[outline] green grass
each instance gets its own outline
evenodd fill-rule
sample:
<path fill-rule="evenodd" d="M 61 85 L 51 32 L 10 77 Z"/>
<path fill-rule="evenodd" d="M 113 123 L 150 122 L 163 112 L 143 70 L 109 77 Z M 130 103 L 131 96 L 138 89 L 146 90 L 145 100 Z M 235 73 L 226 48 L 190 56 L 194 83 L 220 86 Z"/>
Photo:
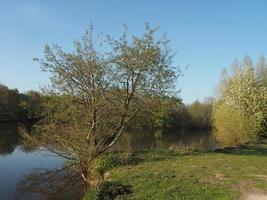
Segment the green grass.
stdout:
<path fill-rule="evenodd" d="M 175 199 L 187 200 L 195 199 L 212 200 L 216 199 L 225 200 L 237 199 L 243 192 L 254 189 L 258 189 L 267 192 L 267 145 L 263 144 L 252 146 L 240 149 L 232 149 L 221 152 L 200 153 L 192 155 L 181 156 L 169 151 L 156 151 L 144 152 L 134 155 L 138 162 L 131 164 L 116 167 L 112 169 L 107 177 L 108 181 L 115 181 L 123 184 L 132 186 L 133 192 L 129 195 L 117 197 L 117 199 L 154 199 L 158 200 Z"/>

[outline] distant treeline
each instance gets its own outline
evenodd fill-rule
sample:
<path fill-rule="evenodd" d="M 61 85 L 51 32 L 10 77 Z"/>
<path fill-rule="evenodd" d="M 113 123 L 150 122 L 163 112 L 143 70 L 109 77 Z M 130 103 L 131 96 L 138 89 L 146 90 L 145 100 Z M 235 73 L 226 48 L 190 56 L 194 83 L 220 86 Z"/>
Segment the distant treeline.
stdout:
<path fill-rule="evenodd" d="M 174 132 L 181 129 L 193 129 L 210 130 L 212 127 L 212 104 L 213 100 L 212 98 L 208 98 L 201 102 L 197 100 L 191 104 L 187 105 L 183 104 L 181 100 L 177 98 L 161 97 L 149 97 L 144 105 L 149 107 L 149 109 L 145 109 L 139 113 L 137 118 L 130 124 L 130 128 L 136 129 L 137 128 L 142 129 L 138 131 L 149 131 L 153 132 L 158 130 L 170 132 Z"/>
<path fill-rule="evenodd" d="M 0 122 L 33 122 L 39 119 L 41 115 L 41 101 L 42 97 L 39 93 L 34 91 L 30 91 L 26 93 L 21 93 L 16 89 L 10 89 L 6 86 L 4 85 L 0 85 Z"/>
<path fill-rule="evenodd" d="M 211 124 L 212 108 L 212 99 L 208 98 L 202 102 L 198 101 L 188 105 L 182 103 L 181 99 L 161 96 L 155 97 L 146 97 L 144 105 L 148 108 L 139 113 L 137 118 L 130 123 L 127 130 L 137 131 L 153 132 L 157 130 L 170 131 L 175 131 L 181 129 L 200 129 L 204 130 L 211 129 L 212 123 Z M 16 89 L 10 89 L 6 86 L 0 84 L 0 122 L 23 122 L 27 121 L 34 122 L 41 118 L 43 112 L 47 112 L 42 105 L 46 104 L 54 98 L 60 98 L 55 96 L 49 97 L 36 91 L 29 91 L 25 93 L 21 93 Z"/>

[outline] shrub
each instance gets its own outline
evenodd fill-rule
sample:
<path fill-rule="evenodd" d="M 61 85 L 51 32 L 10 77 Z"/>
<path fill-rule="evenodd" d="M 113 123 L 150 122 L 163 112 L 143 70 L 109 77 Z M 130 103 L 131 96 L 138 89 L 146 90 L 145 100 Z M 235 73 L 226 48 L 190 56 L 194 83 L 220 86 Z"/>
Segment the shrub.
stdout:
<path fill-rule="evenodd" d="M 111 152 L 107 153 L 98 158 L 94 163 L 94 172 L 101 176 L 103 179 L 104 174 L 108 171 L 115 167 L 130 164 L 135 164 L 140 161 L 139 160 L 139 159 L 135 154 L 129 153 Z"/>
<path fill-rule="evenodd" d="M 131 186 L 125 186 L 118 182 L 113 182 L 105 181 L 101 183 L 98 188 L 92 191 L 87 192 L 83 198 L 83 200 L 114 200 L 117 196 L 126 195 L 132 193 L 132 191 Z"/>
<path fill-rule="evenodd" d="M 240 112 L 236 110 L 229 107 L 223 106 L 225 107 L 220 107 L 220 109 L 215 109 L 214 112 L 214 124 L 216 128 L 214 132 L 216 139 L 222 147 L 223 146 L 235 146 L 246 143 L 255 139 L 257 137 L 256 136 L 253 132 L 253 126 L 251 121 L 245 116 Z"/>
<path fill-rule="evenodd" d="M 201 153 L 201 151 L 197 149 L 189 148 L 191 147 L 177 146 L 172 146 L 168 149 L 176 155 L 182 156 L 189 155 L 195 155 Z"/>
<path fill-rule="evenodd" d="M 94 164 L 94 169 L 96 173 L 102 177 L 103 177 L 106 172 L 116 166 L 120 164 L 121 160 L 119 156 L 115 154 L 104 154 L 104 155 L 97 159 Z"/>
<path fill-rule="evenodd" d="M 98 195 L 97 190 L 93 190 L 86 192 L 86 193 L 82 199 L 83 200 L 98 200 Z"/>

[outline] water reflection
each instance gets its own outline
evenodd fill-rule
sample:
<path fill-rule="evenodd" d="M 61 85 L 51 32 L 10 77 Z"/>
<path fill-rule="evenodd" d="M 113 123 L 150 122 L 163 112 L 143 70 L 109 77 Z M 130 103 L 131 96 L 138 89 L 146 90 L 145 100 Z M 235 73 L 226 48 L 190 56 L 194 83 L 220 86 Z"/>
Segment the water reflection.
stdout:
<path fill-rule="evenodd" d="M 17 124 L 1 124 L 0 127 L 0 199 L 6 200 L 10 200 L 15 199 L 15 193 L 17 184 L 23 176 L 31 172 L 35 168 L 57 169 L 61 162 L 58 158 L 46 156 L 35 151 L 29 151 L 22 146 L 19 142 L 19 138 L 17 132 Z"/>
<path fill-rule="evenodd" d="M 16 124 L 11 124 L 7 123 L 5 124 L 0 124 L 0 155 L 5 156 L 3 155 L 7 156 L 7 155 L 12 153 L 15 149 L 19 143 L 18 135 L 17 132 L 17 128 Z"/>
<path fill-rule="evenodd" d="M 155 134 L 137 133 L 125 134 L 121 139 L 112 149 L 118 151 L 126 151 L 130 152 L 146 150 L 155 149 L 164 149 L 169 148 L 172 146 L 177 146 L 188 147 L 205 151 L 212 150 L 215 148 L 215 141 L 213 137 L 211 132 L 207 131 L 186 130 L 182 130 L 175 133 L 164 133 L 156 132 Z"/>
<path fill-rule="evenodd" d="M 189 147 L 202 150 L 211 150 L 215 148 L 215 141 L 210 131 L 188 130 L 182 130 L 172 133 L 162 133 L 158 132 L 154 133 L 131 133 L 123 135 L 119 142 L 111 150 L 120 151 L 125 151 L 132 152 L 137 151 L 148 150 L 158 148 L 162 149 L 171 147 L 172 145 L 178 146 Z M 7 155 L 12 153 L 19 145 L 21 151 L 27 152 L 34 151 L 26 148 L 19 143 L 19 139 L 17 132 L 17 125 L 13 124 L 0 124 L 0 155 Z"/>
<path fill-rule="evenodd" d="M 84 188 L 79 175 L 70 169 L 65 169 L 63 166 L 64 171 L 60 168 L 56 170 L 37 169 L 32 171 L 21 179 L 18 184 L 16 194 L 16 199 L 23 200 L 58 200 L 62 199 L 67 200 L 76 200 L 81 199 L 84 192 L 83 189 Z"/>
<path fill-rule="evenodd" d="M 30 150 L 21 145 L 17 131 L 17 124 L 0 124 L 0 199 L 6 199 L 10 200 L 15 199 L 16 190 L 17 186 L 28 186 L 29 189 L 34 189 L 34 185 L 43 178 L 45 174 L 57 171 L 62 164 L 62 161 L 58 158 L 41 154 L 33 149 Z M 134 133 L 125 134 L 118 143 L 114 146 L 112 150 L 121 151 L 126 151 L 130 152 L 146 150 L 156 148 L 169 148 L 171 145 L 189 147 L 204 150 L 209 150 L 214 148 L 215 144 L 213 139 L 210 133 L 203 131 L 188 131 L 184 130 L 176 133 L 157 133 L 153 134 L 149 133 Z M 39 187 L 44 194 L 48 195 L 51 191 L 45 191 L 44 188 L 56 188 L 53 184 L 57 181 L 48 183 L 48 187 Z M 26 193 L 24 192 L 25 199 L 40 199 L 40 196 L 37 196 L 28 198 Z M 25 191 L 28 187 L 20 187 L 21 191 Z M 53 180 L 60 180 L 59 176 L 54 176 L 58 178 Z M 35 170 L 37 169 L 43 169 L 41 170 Z M 23 199 L 21 195 L 21 199 Z"/>

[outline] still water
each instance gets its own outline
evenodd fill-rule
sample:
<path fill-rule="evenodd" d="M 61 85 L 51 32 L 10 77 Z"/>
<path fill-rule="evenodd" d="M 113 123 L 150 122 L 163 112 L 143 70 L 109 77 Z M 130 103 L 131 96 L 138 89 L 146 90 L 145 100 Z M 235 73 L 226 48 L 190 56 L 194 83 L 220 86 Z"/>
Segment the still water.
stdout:
<path fill-rule="evenodd" d="M 0 200 L 10 200 L 15 199 L 16 188 L 18 183 L 23 177 L 25 175 L 29 174 L 32 170 L 41 168 L 50 169 L 55 169 L 61 165 L 62 161 L 56 157 L 42 154 L 40 152 L 27 149 L 20 143 L 17 131 L 17 124 L 0 124 Z M 157 148 L 168 148 L 174 145 L 189 147 L 206 150 L 212 149 L 214 146 L 214 141 L 210 134 L 206 132 L 181 131 L 177 133 L 167 134 L 125 134 L 121 139 L 118 144 L 115 145 L 112 150 L 125 151 L 129 151 L 129 152 L 145 150 Z"/>
<path fill-rule="evenodd" d="M 37 152 L 32 152 L 24 148 L 19 142 L 17 131 L 16 124 L 0 124 L 0 200 L 10 200 L 15 199 L 16 186 L 17 184 L 23 176 L 31 172 L 31 170 L 39 168 L 55 168 L 60 165 L 61 161 L 58 158 L 41 154 Z"/>

